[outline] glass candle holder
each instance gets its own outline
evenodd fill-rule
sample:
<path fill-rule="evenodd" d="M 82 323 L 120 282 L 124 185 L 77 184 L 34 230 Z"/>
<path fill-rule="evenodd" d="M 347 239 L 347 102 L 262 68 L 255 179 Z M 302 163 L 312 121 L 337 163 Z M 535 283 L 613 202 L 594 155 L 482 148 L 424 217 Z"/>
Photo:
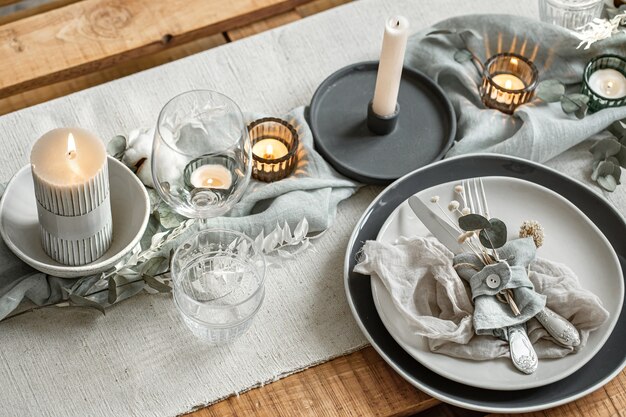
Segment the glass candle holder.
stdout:
<path fill-rule="evenodd" d="M 253 160 L 252 169 L 252 177 L 260 181 L 271 182 L 282 179 L 289 175 L 293 170 L 297 163 L 297 151 L 299 143 L 298 135 L 296 129 L 289 123 L 281 119 L 269 117 L 256 120 L 249 124 L 248 128 L 252 146 L 252 156 Z"/>
<path fill-rule="evenodd" d="M 585 68 L 582 89 L 582 94 L 589 96 L 588 108 L 593 112 L 606 108 L 623 106 L 626 105 L 626 58 L 615 55 L 603 55 L 595 58 L 590 61 Z"/>
<path fill-rule="evenodd" d="M 482 83 L 480 89 L 481 99 L 486 106 L 510 114 L 520 105 L 526 103 L 532 99 L 537 84 L 538 76 L 538 71 L 532 62 L 526 58 L 520 55 L 512 53 L 499 53 L 488 59 L 484 65 Z"/>
<path fill-rule="evenodd" d="M 600 17 L 603 6 L 603 0 L 539 0 L 539 12 L 541 21 L 565 27 L 572 30 L 576 30 L 581 28 L 594 19 Z"/>

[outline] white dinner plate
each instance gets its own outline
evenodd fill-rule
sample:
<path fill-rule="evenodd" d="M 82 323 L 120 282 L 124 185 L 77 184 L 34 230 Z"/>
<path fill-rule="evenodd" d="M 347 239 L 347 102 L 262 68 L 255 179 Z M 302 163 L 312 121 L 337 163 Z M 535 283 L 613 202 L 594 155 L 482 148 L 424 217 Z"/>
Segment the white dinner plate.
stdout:
<path fill-rule="evenodd" d="M 472 361 L 430 352 L 425 339 L 410 332 L 383 284 L 377 279 L 372 279 L 372 294 L 376 308 L 386 328 L 399 345 L 424 366 L 445 377 L 464 384 L 481 388 L 499 390 L 520 390 L 546 385 L 564 378 L 578 370 L 598 352 L 613 330 L 622 307 L 624 292 L 623 274 L 616 255 L 611 245 L 599 229 L 575 206 L 555 192 L 534 183 L 508 177 L 486 177 L 484 181 L 491 215 L 504 221 L 508 225 L 510 239 L 515 237 L 521 223 L 525 220 L 537 220 L 544 228 L 546 235 L 544 245 L 538 249 L 537 256 L 565 264 L 575 272 L 584 288 L 596 294 L 610 314 L 609 319 L 597 330 L 591 333 L 586 346 L 577 353 L 558 359 L 540 359 L 538 370 L 533 375 L 525 375 L 516 370 L 508 357 L 489 361 Z M 429 232 L 417 218 L 405 201 L 393 211 L 380 230 L 377 241 L 393 242 L 400 237 L 428 236 Z M 434 186 L 416 194 L 429 205 L 430 196 L 439 195 L 444 208 L 454 197 L 453 188 L 459 181 Z"/>

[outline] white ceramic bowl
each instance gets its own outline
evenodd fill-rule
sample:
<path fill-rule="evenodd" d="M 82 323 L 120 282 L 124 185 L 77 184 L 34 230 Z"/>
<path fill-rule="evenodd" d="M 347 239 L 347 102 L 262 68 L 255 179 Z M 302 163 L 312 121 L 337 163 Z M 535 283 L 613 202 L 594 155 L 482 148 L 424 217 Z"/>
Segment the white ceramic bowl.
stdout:
<path fill-rule="evenodd" d="M 8 247 L 23 261 L 37 270 L 54 276 L 67 278 L 84 276 L 102 272 L 110 268 L 138 244 L 146 228 L 150 212 L 150 202 L 146 189 L 136 176 L 125 165 L 110 156 L 108 160 L 112 211 L 113 231 L 112 245 L 102 257 L 91 263 L 80 266 L 68 266 L 56 262 L 45 253 L 41 245 L 37 212 L 30 164 L 20 169 L 10 181 L 0 202 L 0 234 Z"/>

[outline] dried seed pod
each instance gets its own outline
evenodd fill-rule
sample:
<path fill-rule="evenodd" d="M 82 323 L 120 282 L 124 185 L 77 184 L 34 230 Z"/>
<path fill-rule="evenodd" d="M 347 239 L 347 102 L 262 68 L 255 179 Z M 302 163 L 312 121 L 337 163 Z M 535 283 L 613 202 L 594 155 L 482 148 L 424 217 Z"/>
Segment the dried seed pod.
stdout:
<path fill-rule="evenodd" d="M 544 242 L 544 236 L 545 238 L 543 227 L 536 221 L 532 220 L 528 220 L 523 222 L 520 228 L 519 235 L 520 238 L 532 237 L 536 247 L 538 248 L 542 246 Z"/>

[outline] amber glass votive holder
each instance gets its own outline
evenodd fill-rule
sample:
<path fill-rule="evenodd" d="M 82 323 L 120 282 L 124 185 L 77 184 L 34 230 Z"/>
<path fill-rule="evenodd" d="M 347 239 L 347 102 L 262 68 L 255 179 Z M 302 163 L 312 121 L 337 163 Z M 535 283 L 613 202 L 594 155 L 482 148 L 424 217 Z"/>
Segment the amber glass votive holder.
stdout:
<path fill-rule="evenodd" d="M 499 53 L 489 58 L 484 64 L 482 82 L 479 90 L 482 102 L 488 107 L 510 114 L 519 106 L 530 101 L 533 97 L 538 81 L 538 72 L 532 61 L 518 54 L 512 53 Z"/>
<path fill-rule="evenodd" d="M 617 82 L 621 84 L 612 86 L 614 88 L 622 87 L 620 91 L 624 91 L 623 85 L 626 81 L 626 58 L 620 56 L 610 55 L 603 55 L 593 58 L 587 65 L 584 71 L 583 83 L 581 92 L 589 97 L 588 107 L 591 113 L 605 108 L 626 106 L 626 94 L 610 97 L 606 94 L 602 94 L 597 81 L 593 79 L 593 74 L 601 70 L 613 70 L 615 74 L 621 74 L 620 80 L 608 80 L 607 83 Z"/>
<path fill-rule="evenodd" d="M 249 124 L 248 128 L 252 146 L 252 155 L 253 159 L 252 168 L 252 177 L 259 181 L 268 182 L 272 182 L 280 180 L 290 175 L 297 164 L 297 152 L 299 143 L 299 139 L 297 131 L 291 124 L 284 120 L 272 117 L 258 119 Z"/>

